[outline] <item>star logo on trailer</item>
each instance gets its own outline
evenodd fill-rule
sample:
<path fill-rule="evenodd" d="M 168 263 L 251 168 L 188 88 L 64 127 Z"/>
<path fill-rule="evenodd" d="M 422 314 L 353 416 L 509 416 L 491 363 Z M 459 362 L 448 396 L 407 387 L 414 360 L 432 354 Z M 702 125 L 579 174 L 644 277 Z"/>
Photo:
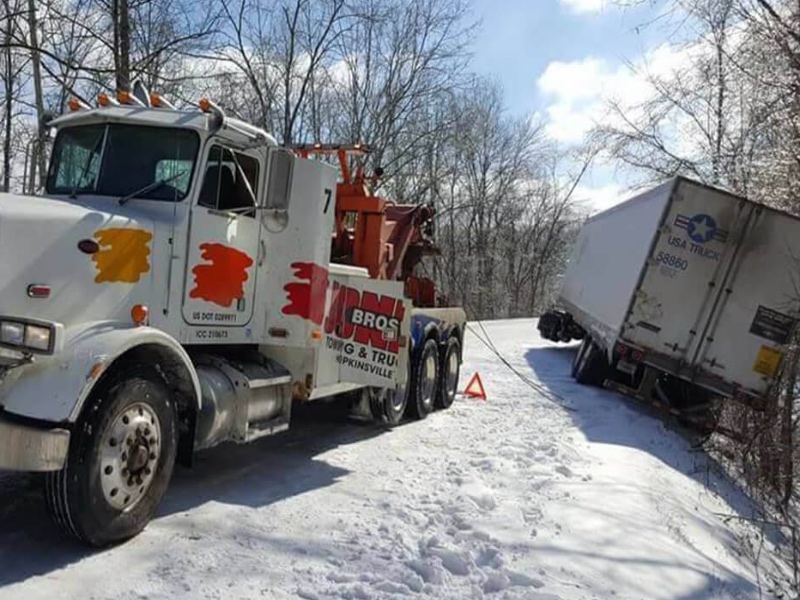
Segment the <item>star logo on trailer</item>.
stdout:
<path fill-rule="evenodd" d="M 728 232 L 718 227 L 714 218 L 706 214 L 698 214 L 692 217 L 679 214 L 675 219 L 675 226 L 686 231 L 690 239 L 694 242 L 700 244 L 704 244 L 713 240 L 724 243 L 727 242 Z"/>

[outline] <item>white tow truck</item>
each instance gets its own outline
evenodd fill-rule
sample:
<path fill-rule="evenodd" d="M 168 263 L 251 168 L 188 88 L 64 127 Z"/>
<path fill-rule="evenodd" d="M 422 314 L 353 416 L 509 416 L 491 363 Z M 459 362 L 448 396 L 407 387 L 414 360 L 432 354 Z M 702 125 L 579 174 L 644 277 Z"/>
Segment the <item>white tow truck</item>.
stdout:
<path fill-rule="evenodd" d="M 466 319 L 461 308 L 442 308 L 430 281 L 413 273 L 421 258 L 435 251 L 430 235 L 431 207 L 400 206 L 371 194 L 363 169 L 349 170 L 363 148 L 281 148 L 267 132 L 230 117 L 206 98 L 188 110 L 177 110 L 163 98 L 137 87 L 114 98 L 101 94 L 95 109 L 73 99 L 69 111 L 46 124 L 56 132 L 43 196 L 0 195 L 0 469 L 46 473 L 45 500 L 54 519 L 65 532 L 92 546 L 105 546 L 136 536 L 150 521 L 165 492 L 176 462 L 190 465 L 193 452 L 230 441 L 245 443 L 289 428 L 292 403 L 345 397 L 377 420 L 393 426 L 406 415 L 419 419 L 454 402 Z M 339 155 L 343 180 L 331 165 L 308 156 L 327 151 Z"/>

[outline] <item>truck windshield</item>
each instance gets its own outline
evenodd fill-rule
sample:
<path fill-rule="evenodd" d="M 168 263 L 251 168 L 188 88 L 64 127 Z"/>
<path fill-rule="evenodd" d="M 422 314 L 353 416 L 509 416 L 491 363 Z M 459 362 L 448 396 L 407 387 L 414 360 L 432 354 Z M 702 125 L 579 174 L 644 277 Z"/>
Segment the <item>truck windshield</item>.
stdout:
<path fill-rule="evenodd" d="M 114 124 L 100 124 L 65 128 L 59 131 L 55 143 L 46 188 L 50 194 L 92 194 L 123 197 L 141 190 L 135 197 L 155 200 L 180 201 L 187 196 L 199 145 L 199 138 L 195 131 L 184 129 Z"/>

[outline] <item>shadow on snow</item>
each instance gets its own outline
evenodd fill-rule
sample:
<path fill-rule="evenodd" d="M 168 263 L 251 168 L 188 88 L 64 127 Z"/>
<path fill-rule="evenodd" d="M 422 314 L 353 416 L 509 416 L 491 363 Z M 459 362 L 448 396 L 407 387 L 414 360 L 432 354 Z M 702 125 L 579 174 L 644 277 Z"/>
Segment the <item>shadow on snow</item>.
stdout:
<path fill-rule="evenodd" d="M 565 412 L 590 442 L 635 448 L 653 456 L 669 467 L 700 483 L 728 504 L 732 516 L 755 517 L 758 513 L 757 507 L 735 483 L 723 473 L 721 466 L 699 448 L 693 447 L 679 427 L 663 420 L 653 408 L 609 390 L 579 384 L 569 375 L 577 345 L 527 348 L 525 358 L 536 379 L 559 398 L 569 410 Z M 706 574 L 710 584 L 714 580 L 748 596 L 758 593 L 752 583 L 718 565 L 720 569 L 716 575 Z M 704 519 L 695 513 L 694 517 L 705 528 L 715 530 L 715 536 L 724 539 L 729 548 L 736 548 L 739 543 L 731 531 L 723 525 L 723 516 Z M 782 543 L 783 534 L 775 528 L 768 528 L 763 532 L 772 543 Z M 684 596 L 680 600 L 693 600 L 706 597 L 709 589 L 701 589 L 695 594 Z M 702 549 L 686 547 L 701 555 Z M 673 435 L 663 435 L 668 428 Z"/>
<path fill-rule="evenodd" d="M 192 469 L 176 468 L 170 487 L 159 509 L 156 519 L 192 509 L 211 501 L 257 508 L 266 506 L 287 498 L 332 485 L 349 471 L 331 465 L 316 457 L 327 450 L 379 435 L 385 431 L 379 427 L 333 418 L 321 411 L 304 413 L 293 419 L 293 426 L 290 431 L 247 445 L 227 444 L 198 454 Z M 102 552 L 85 547 L 63 536 L 47 515 L 42 491 L 43 475 L 0 473 L 0 587 L 24 581 L 32 577 L 47 574 Z"/>

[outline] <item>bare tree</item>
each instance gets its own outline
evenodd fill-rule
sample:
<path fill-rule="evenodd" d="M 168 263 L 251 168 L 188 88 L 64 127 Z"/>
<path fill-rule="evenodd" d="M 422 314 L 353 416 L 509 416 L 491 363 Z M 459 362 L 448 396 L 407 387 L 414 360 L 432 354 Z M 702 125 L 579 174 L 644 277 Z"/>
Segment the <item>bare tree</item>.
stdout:
<path fill-rule="evenodd" d="M 19 116 L 19 110 L 27 77 L 27 61 L 25 55 L 12 43 L 22 35 L 26 14 L 26 7 L 21 0 L 2 0 L 3 21 L 2 40 L 2 68 L 0 74 L 0 84 L 2 88 L 3 108 L 2 119 L 2 183 L 0 187 L 3 191 L 9 191 L 13 175 L 15 155 L 19 149 L 14 146 L 14 137 L 15 122 Z"/>

